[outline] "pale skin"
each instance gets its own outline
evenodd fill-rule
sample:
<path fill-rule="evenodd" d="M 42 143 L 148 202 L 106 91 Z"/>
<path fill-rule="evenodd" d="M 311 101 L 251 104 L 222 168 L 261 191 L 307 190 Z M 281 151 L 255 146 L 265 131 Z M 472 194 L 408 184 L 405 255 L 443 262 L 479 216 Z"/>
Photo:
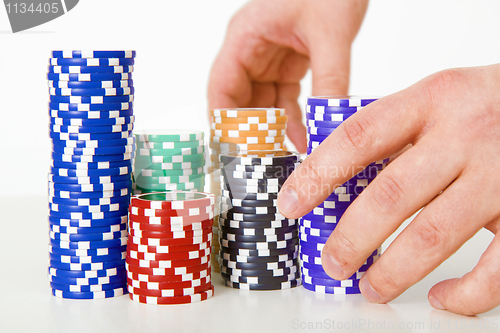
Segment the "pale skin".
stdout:
<path fill-rule="evenodd" d="M 386 167 L 350 206 L 329 238 L 322 255 L 324 269 L 333 278 L 342 280 L 353 274 L 373 251 L 398 228 L 401 223 L 421 208 L 425 207 L 361 279 L 360 287 L 365 298 L 374 303 L 385 303 L 394 299 L 433 270 L 483 227 L 496 234 L 500 229 L 500 190 L 497 173 L 500 167 L 500 95 L 500 64 L 482 67 L 446 70 L 430 76 L 404 90 L 376 101 L 349 118 L 318 147 L 289 178 L 281 190 L 278 200 L 279 210 L 289 218 L 301 217 L 324 200 L 334 188 L 350 178 L 336 171 L 353 169 L 396 154 L 409 144 L 413 145 Z M 336 95 L 348 93 L 350 46 L 359 29 L 367 7 L 367 1 L 301 0 L 256 0 L 248 3 L 231 21 L 225 42 L 211 73 L 208 98 L 210 108 L 227 107 L 285 107 L 290 118 L 287 133 L 299 151 L 305 151 L 305 132 L 297 99 L 300 89 L 300 80 L 310 66 L 313 73 L 313 95 Z M 474 269 L 460 278 L 442 281 L 430 289 L 428 299 L 432 306 L 459 314 L 474 315 L 493 309 L 500 304 L 500 238 L 496 235 Z"/>

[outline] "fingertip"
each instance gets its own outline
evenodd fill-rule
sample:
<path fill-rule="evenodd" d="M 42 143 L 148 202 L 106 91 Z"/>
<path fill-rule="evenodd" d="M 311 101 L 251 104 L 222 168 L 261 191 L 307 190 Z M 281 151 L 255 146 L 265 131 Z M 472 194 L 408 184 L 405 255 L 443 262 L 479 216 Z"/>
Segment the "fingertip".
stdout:
<path fill-rule="evenodd" d="M 299 198 L 297 192 L 290 186 L 283 189 L 279 192 L 277 204 L 279 212 L 286 217 L 292 217 L 298 206 L 299 202 Z"/>
<path fill-rule="evenodd" d="M 443 310 L 445 310 L 445 308 L 440 301 L 435 297 L 430 295 L 428 296 L 428 300 L 430 304 L 430 305 L 436 309 Z"/>

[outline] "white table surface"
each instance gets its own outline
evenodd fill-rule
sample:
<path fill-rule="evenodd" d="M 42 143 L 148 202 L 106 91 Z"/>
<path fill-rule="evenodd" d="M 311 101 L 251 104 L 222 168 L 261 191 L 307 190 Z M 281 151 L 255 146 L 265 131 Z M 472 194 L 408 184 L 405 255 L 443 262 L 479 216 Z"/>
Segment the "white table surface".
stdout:
<path fill-rule="evenodd" d="M 46 197 L 0 197 L 1 224 L 0 243 L 1 272 L 0 277 L 0 333 L 25 332 L 41 333 L 46 332 L 205 332 L 355 332 L 373 331 L 378 332 L 465 332 L 500 331 L 500 307 L 475 318 L 460 316 L 434 309 L 427 303 L 427 293 L 431 286 L 443 279 L 462 276 L 473 267 L 492 237 L 487 231 L 482 231 L 447 261 L 431 274 L 388 305 L 374 305 L 369 303 L 360 295 L 322 295 L 308 291 L 301 287 L 282 291 L 240 291 L 223 286 L 221 277 L 214 272 L 212 276 L 216 295 L 210 300 L 194 304 L 170 306 L 143 305 L 132 301 L 126 296 L 102 300 L 79 301 L 58 299 L 51 295 L 46 275 L 47 269 L 47 246 L 48 242 L 47 205 Z"/>

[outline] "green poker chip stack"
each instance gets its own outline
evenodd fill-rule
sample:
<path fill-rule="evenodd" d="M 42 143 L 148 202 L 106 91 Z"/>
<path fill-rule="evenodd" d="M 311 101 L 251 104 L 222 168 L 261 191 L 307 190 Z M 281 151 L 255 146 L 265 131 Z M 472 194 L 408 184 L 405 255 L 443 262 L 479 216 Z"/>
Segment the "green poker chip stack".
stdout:
<path fill-rule="evenodd" d="M 133 176 L 133 186 L 134 194 L 173 191 L 190 191 L 203 192 L 205 184 L 205 154 L 204 133 L 200 131 L 166 130 L 153 130 L 149 131 L 135 132 L 137 146 Z"/>

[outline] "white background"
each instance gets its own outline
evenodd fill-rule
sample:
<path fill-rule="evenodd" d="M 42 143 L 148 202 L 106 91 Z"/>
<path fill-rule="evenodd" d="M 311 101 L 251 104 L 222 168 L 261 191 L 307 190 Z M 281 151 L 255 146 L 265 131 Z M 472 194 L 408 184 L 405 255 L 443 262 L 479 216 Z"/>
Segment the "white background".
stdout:
<path fill-rule="evenodd" d="M 109 324 L 104 317 L 102 330 L 111 329 L 119 323 L 122 331 L 132 331 L 144 327 L 130 318 L 122 322 L 122 317 L 140 315 L 146 328 L 161 331 L 181 331 L 184 323 L 195 324 L 188 315 L 177 316 L 185 307 L 176 308 L 174 315 L 166 310 L 145 310 L 125 300 L 110 300 L 111 311 L 106 307 L 86 308 L 90 303 L 59 303 L 49 296 L 45 276 L 46 235 L 45 208 L 46 181 L 50 152 L 48 134 L 46 70 L 51 49 L 137 49 L 134 79 L 136 90 L 135 114 L 137 119 L 136 128 L 170 128 L 207 129 L 206 104 L 206 87 L 210 68 L 223 40 L 228 20 L 245 2 L 240 0 L 182 1 L 82 0 L 72 11 L 56 20 L 22 33 L 12 34 L 5 11 L 0 7 L 0 208 L 9 212 L 2 215 L 2 224 L 7 227 L 0 236 L 0 259 L 5 266 L 1 268 L 0 310 L 5 332 L 22 331 L 27 327 L 34 331 L 88 331 L 96 328 L 79 323 L 80 327 L 67 328 L 99 311 L 101 317 L 107 308 L 115 320 Z M 351 93 L 361 95 L 387 95 L 402 89 L 434 72 L 451 67 L 486 65 L 499 62 L 500 2 L 491 0 L 411 0 L 374 0 L 370 5 L 365 21 L 353 47 Z M 326 305 L 303 290 L 283 300 L 288 312 L 295 300 L 301 304 L 294 308 L 304 314 L 302 320 L 318 319 L 316 315 L 329 316 L 334 308 L 348 318 L 355 313 L 364 313 L 379 319 L 401 320 L 460 319 L 460 317 L 431 310 L 426 300 L 427 289 L 442 279 L 459 276 L 472 268 L 492 236 L 484 231 L 454 257 L 423 281 L 392 303 L 390 312 L 369 306 L 361 297 Z M 203 326 L 227 329 L 215 316 L 224 316 L 224 304 L 259 314 L 259 307 L 282 316 L 280 320 L 247 321 L 247 329 L 266 322 L 276 330 L 291 331 L 290 318 L 279 307 L 267 309 L 272 300 L 254 295 L 235 300 L 236 291 L 218 286 L 220 298 L 215 298 L 211 304 L 218 307 L 207 312 L 206 308 L 194 308 L 193 313 L 206 322 Z M 303 85 L 302 103 L 311 90 L 309 74 Z M 238 324 L 238 312 L 226 317 L 233 325 Z M 485 317 L 499 320 L 500 312 L 497 308 Z M 25 238 L 37 246 L 25 246 Z M 113 313 L 113 303 L 121 310 Z M 174 321 L 164 323 L 166 317 Z"/>

